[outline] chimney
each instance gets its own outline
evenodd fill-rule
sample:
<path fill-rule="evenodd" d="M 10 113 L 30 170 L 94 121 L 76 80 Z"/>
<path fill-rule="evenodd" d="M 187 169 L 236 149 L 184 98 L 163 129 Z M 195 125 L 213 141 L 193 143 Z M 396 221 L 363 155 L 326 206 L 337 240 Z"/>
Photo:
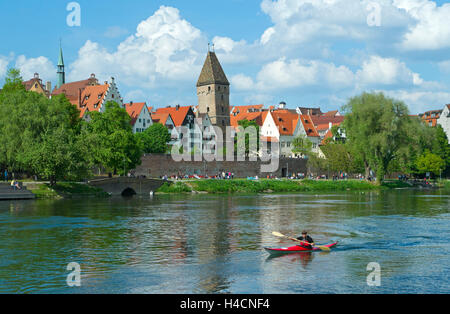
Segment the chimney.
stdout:
<path fill-rule="evenodd" d="M 51 92 L 51 83 L 52 82 L 48 81 L 46 83 L 46 90 L 50 92 Z"/>
<path fill-rule="evenodd" d="M 130 108 L 133 104 L 133 101 L 130 101 Z"/>
<path fill-rule="evenodd" d="M 177 112 L 180 108 L 180 105 L 178 104 L 176 107 Z"/>
<path fill-rule="evenodd" d="M 329 122 L 329 128 L 330 130 L 333 126 L 332 122 Z"/>

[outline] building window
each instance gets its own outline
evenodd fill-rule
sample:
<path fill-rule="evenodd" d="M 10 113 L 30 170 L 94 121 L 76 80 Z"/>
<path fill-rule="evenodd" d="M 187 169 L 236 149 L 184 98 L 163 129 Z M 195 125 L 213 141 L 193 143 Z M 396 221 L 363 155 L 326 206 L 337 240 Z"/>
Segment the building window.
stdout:
<path fill-rule="evenodd" d="M 139 123 L 141 123 L 141 119 L 139 119 Z"/>

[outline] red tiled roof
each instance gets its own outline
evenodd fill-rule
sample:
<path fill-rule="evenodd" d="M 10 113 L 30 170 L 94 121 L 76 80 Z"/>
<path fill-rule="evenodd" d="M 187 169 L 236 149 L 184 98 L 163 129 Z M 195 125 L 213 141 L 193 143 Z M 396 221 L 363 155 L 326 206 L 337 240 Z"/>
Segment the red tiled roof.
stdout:
<path fill-rule="evenodd" d="M 262 111 L 264 112 L 253 112 L 247 113 L 249 112 L 243 112 L 236 115 L 230 115 L 230 125 L 235 128 L 239 127 L 239 122 L 245 120 L 251 121 L 255 121 L 260 128 L 263 124 L 268 112 L 266 111 Z"/>
<path fill-rule="evenodd" d="M 330 117 L 335 117 L 338 112 L 340 111 L 336 110 L 333 110 L 335 111 L 330 111 L 323 114 L 323 116 Z"/>
<path fill-rule="evenodd" d="M 165 125 L 167 121 L 170 116 L 170 114 L 168 113 L 154 113 L 153 112 L 152 117 L 153 122 L 158 123 Z"/>
<path fill-rule="evenodd" d="M 60 88 L 56 89 L 52 92 L 52 95 L 65 94 L 68 99 L 71 103 L 75 105 L 79 105 L 80 101 L 80 95 L 84 89 L 88 86 L 91 86 L 98 85 L 98 81 L 95 77 L 95 75 L 91 75 L 90 79 L 79 81 L 63 84 Z"/>
<path fill-rule="evenodd" d="M 319 135 L 316 129 L 312 120 L 312 116 L 308 115 L 301 115 L 301 120 L 307 135 L 307 136 L 314 137 L 319 137 Z"/>
<path fill-rule="evenodd" d="M 130 124 L 134 126 L 141 112 L 146 104 L 145 102 L 141 103 L 131 103 L 125 104 L 125 108 L 128 114 L 131 118 Z"/>
<path fill-rule="evenodd" d="M 175 125 L 177 127 L 181 126 L 190 110 L 192 110 L 191 106 L 179 106 L 181 107 L 176 107 L 158 108 L 156 111 L 157 114 L 164 113 L 168 113 L 170 114 Z"/>
<path fill-rule="evenodd" d="M 323 139 L 321 143 L 321 145 L 325 145 L 326 144 L 326 140 L 333 137 L 331 130 L 332 129 L 328 130 Z"/>
<path fill-rule="evenodd" d="M 298 114 L 295 114 L 287 110 L 277 110 L 272 112 L 271 113 L 271 114 L 277 127 L 279 131 L 280 135 L 287 135 L 291 136 L 294 135 L 295 128 L 298 122 L 299 116 Z"/>
<path fill-rule="evenodd" d="M 248 113 L 249 111 L 249 109 L 253 109 L 261 111 L 263 109 L 264 105 L 247 105 L 245 106 L 234 106 L 232 110 L 232 113 Z"/>
<path fill-rule="evenodd" d="M 343 122 L 345 118 L 344 116 L 334 116 L 336 117 L 328 116 L 318 116 L 312 115 L 314 116 L 311 116 L 312 121 L 315 126 L 327 124 L 329 125 L 330 121 L 333 125 L 338 124 L 339 124 Z"/>
<path fill-rule="evenodd" d="M 86 108 L 91 112 L 100 110 L 100 107 L 103 102 L 104 98 L 109 87 L 109 84 L 102 85 L 88 86 L 81 92 L 81 102 L 78 107 L 79 110 Z"/>
<path fill-rule="evenodd" d="M 26 87 L 24 88 L 28 91 L 36 84 L 37 84 L 41 87 L 45 94 L 45 96 L 49 97 L 50 93 L 50 92 L 45 89 L 47 88 L 43 85 L 42 81 L 36 73 L 35 76 L 35 77 L 27 81 L 22 82 L 22 84 Z"/>

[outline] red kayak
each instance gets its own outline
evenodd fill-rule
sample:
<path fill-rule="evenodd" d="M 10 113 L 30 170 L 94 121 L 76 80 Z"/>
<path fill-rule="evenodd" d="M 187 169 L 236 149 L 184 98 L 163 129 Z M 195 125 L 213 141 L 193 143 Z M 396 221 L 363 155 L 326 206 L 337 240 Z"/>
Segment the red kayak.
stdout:
<path fill-rule="evenodd" d="M 291 253 L 308 252 L 321 251 L 321 249 L 317 247 L 312 248 L 312 249 L 297 245 L 298 246 L 294 246 L 285 248 L 265 248 L 265 250 L 271 254 L 287 254 Z M 334 243 L 322 246 L 324 246 L 330 248 L 336 247 L 335 246 L 339 243 L 337 242 Z"/>

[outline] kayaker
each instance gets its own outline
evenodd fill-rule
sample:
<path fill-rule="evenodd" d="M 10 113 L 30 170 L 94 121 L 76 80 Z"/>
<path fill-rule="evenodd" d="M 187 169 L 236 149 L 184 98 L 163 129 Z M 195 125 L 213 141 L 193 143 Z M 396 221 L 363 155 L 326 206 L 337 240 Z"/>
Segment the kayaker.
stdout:
<path fill-rule="evenodd" d="M 304 242 L 300 244 L 300 245 L 304 247 L 309 248 L 311 249 L 314 245 L 314 241 L 307 233 L 307 231 L 303 231 L 302 234 L 302 236 L 299 236 L 297 239 Z"/>

